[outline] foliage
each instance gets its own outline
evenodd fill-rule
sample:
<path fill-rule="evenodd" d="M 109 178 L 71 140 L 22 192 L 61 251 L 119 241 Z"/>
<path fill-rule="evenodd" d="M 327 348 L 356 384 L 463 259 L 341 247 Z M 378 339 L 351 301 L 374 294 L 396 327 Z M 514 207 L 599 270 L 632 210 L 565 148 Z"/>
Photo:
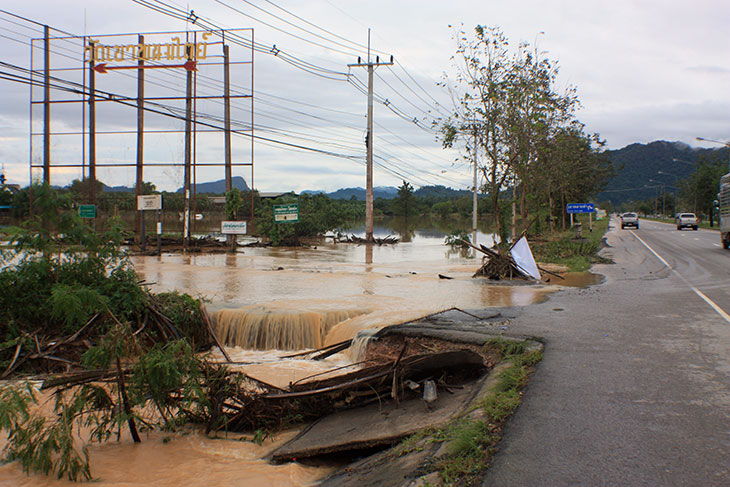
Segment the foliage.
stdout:
<path fill-rule="evenodd" d="M 468 244 L 471 243 L 471 234 L 464 230 L 457 230 L 446 236 L 444 243 L 452 248 L 460 248 L 465 249 L 470 248 Z"/>
<path fill-rule="evenodd" d="M 490 195 L 493 219 L 499 235 L 504 235 L 507 224 L 502 212 L 513 203 L 518 204 L 522 222 L 528 223 L 530 212 L 546 207 L 553 211 L 564 213 L 565 202 L 575 197 L 583 200 L 602 188 L 610 174 L 611 165 L 599 156 L 603 143 L 597 135 L 589 136 L 583 133 L 583 125 L 574 118 L 579 102 L 575 88 L 570 87 L 562 93 L 557 93 L 556 84 L 558 69 L 557 62 L 544 57 L 542 51 L 525 42 L 512 49 L 506 36 L 499 28 L 476 25 L 472 36 L 461 30 L 455 33 L 457 44 L 456 54 L 453 58 L 457 74 L 452 82 L 447 77 L 441 85 L 450 89 L 457 97 L 452 115 L 438 122 L 443 147 L 453 147 L 460 143 L 464 151 L 463 159 L 477 166 L 485 182 L 484 190 Z M 512 198 L 505 198 L 505 189 L 511 190 Z"/>
<path fill-rule="evenodd" d="M 0 427 L 10 433 L 4 455 L 8 461 L 20 461 L 24 471 L 47 474 L 55 472 L 59 478 L 65 476 L 71 480 L 90 479 L 91 475 L 86 445 L 79 450 L 74 445 L 74 439 L 84 427 L 89 430 L 89 441 L 104 442 L 132 418 L 146 430 L 173 430 L 189 422 L 208 424 L 209 429 L 223 426 L 218 413 L 217 398 L 226 396 L 238 386 L 237 379 L 230 379 L 225 368 L 211 365 L 197 355 L 185 339 L 164 344 L 157 344 L 139 358 L 133 368 L 126 387 L 127 404 L 122 403 L 119 383 L 101 384 L 86 384 L 64 391 L 57 391 L 53 416 L 44 416 L 38 411 L 36 395 L 29 383 L 19 387 L 10 383 L 0 389 Z M 87 353 L 87 364 L 106 367 L 116 359 L 129 353 L 131 334 L 125 329 Z"/>
<path fill-rule="evenodd" d="M 34 204 L 33 218 L 24 223 L 12 236 L 10 252 L 3 256 L 4 265 L 0 271 L 0 285 L 5 290 L 0 296 L 0 364 L 9 365 L 15 351 L 14 345 L 20 343 L 33 333 L 45 338 L 74 333 L 95 316 L 93 337 L 101 337 L 109 330 L 123 323 L 140 327 L 153 306 L 162 314 L 168 313 L 175 322 L 182 335 L 189 337 L 194 346 L 203 345 L 206 339 L 197 301 L 185 295 L 165 294 L 155 297 L 139 284 L 139 278 L 121 247 L 123 233 L 120 221 L 110 218 L 105 232 L 97 233 L 73 211 L 70 197 L 45 185 L 31 187 Z M 33 348 L 24 346 L 25 351 Z"/>
<path fill-rule="evenodd" d="M 302 194 L 297 197 L 293 196 L 285 196 L 272 200 L 264 200 L 257 210 L 258 231 L 270 239 L 271 243 L 276 246 L 299 245 L 302 238 L 321 235 L 329 231 L 340 229 L 364 217 L 364 205 L 355 200 L 333 200 L 322 194 Z M 273 204 L 299 203 L 299 223 L 273 223 Z"/>
<path fill-rule="evenodd" d="M 241 192 L 238 188 L 233 188 L 225 193 L 225 210 L 227 218 L 233 220 L 237 219 L 238 211 L 241 206 L 242 202 L 242 197 Z"/>
<path fill-rule="evenodd" d="M 33 410 L 37 407 L 37 397 L 30 382 L 18 387 L 8 384 L 0 387 L 0 427 L 8 432 L 8 440 L 5 450 L 5 459 L 9 461 L 19 461 L 25 473 L 33 472 L 45 474 L 56 473 L 59 479 L 66 475 L 70 480 L 87 479 L 91 478 L 88 462 L 88 451 L 83 447 L 80 452 L 75 448 L 72 430 L 75 417 L 85 406 L 83 401 L 66 402 L 58 396 L 54 410 L 57 415 L 55 420 L 48 420 Z"/>
<path fill-rule="evenodd" d="M 682 207 L 675 210 L 676 212 L 683 211 L 693 211 L 701 215 L 709 215 L 718 191 L 720 178 L 730 171 L 728 166 L 730 150 L 726 150 L 714 152 L 707 156 L 700 156 L 694 172 L 687 178 L 678 182 Z"/>
<path fill-rule="evenodd" d="M 500 440 L 504 423 L 519 407 L 522 397 L 521 391 L 526 387 L 529 375 L 533 367 L 543 358 L 540 349 L 530 350 L 525 342 L 518 342 L 501 338 L 496 338 L 488 341 L 485 346 L 495 351 L 512 364 L 500 373 L 497 384 L 479 402 L 480 415 L 471 415 L 460 418 L 450 423 L 444 430 L 431 434 L 431 441 L 446 441 L 446 454 L 434 463 L 444 485 L 470 485 L 487 466 Z M 421 438 L 415 436 L 407 443 L 412 449 L 417 442 L 424 443 Z"/>
<path fill-rule="evenodd" d="M 537 261 L 567 265 L 570 271 L 586 271 L 593 263 L 605 263 L 609 261 L 598 256 L 598 252 L 602 247 L 602 240 L 608 226 L 608 218 L 593 222 L 593 232 L 587 230 L 587 223 L 583 223 L 582 239 L 576 239 L 574 231 L 570 230 L 554 234 L 545 241 L 534 240 L 530 242 L 533 255 Z"/>
<path fill-rule="evenodd" d="M 402 185 L 398 188 L 398 196 L 394 198 L 391 204 L 394 214 L 408 218 L 409 214 L 414 212 L 413 202 L 414 198 L 413 194 L 414 190 L 411 184 L 404 180 Z"/>

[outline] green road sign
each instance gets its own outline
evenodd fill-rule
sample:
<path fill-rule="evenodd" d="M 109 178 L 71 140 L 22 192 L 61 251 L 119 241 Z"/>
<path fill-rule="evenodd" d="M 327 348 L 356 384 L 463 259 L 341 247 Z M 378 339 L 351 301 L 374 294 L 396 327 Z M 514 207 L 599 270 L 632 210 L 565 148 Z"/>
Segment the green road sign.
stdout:
<path fill-rule="evenodd" d="M 78 209 L 79 211 L 79 216 L 82 218 L 96 218 L 96 206 L 94 205 L 79 205 Z"/>
<path fill-rule="evenodd" d="M 299 221 L 299 207 L 298 203 L 294 204 L 273 205 L 274 221 L 276 223 L 295 223 Z"/>

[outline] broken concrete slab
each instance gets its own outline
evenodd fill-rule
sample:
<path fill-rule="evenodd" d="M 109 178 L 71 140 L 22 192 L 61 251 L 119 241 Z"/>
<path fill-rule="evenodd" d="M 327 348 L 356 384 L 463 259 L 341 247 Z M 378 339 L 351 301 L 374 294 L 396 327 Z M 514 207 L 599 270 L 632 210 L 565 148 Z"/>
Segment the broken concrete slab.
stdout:
<path fill-rule="evenodd" d="M 412 399 L 400 402 L 398 406 L 393 401 L 372 404 L 361 408 L 351 409 L 329 415 L 317 421 L 290 441 L 272 453 L 271 459 L 278 462 L 318 456 L 336 452 L 350 452 L 374 448 L 391 446 L 403 438 L 425 428 L 442 426 L 462 412 L 465 404 L 469 404 L 481 385 L 482 379 L 465 384 L 461 389 L 452 389 L 451 394 L 440 388 L 438 398 L 429 407 L 420 399 Z"/>

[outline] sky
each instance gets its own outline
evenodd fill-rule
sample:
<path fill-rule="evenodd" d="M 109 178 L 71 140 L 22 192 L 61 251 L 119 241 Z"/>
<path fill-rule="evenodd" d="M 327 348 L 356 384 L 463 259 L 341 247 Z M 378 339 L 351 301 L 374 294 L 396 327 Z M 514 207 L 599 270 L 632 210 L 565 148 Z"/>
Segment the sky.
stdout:
<path fill-rule="evenodd" d="M 110 45 L 136 43 L 136 33 L 195 30 L 207 25 L 220 29 L 252 29 L 257 48 L 251 73 L 251 49 L 232 44 L 232 81 L 234 92 L 254 97 L 233 100 L 233 161 L 253 165 L 253 185 L 262 192 L 317 190 L 331 191 L 345 187 L 365 187 L 365 145 L 367 98 L 362 92 L 368 78 L 365 68 L 347 66 L 367 57 L 368 29 L 372 54 L 387 62 L 392 54 L 396 64 L 376 68 L 374 116 L 375 186 L 398 186 L 405 180 L 417 187 L 435 184 L 466 190 L 472 186 L 471 169 L 456 150 L 443 150 L 431 124 L 454 108 L 449 92 L 436 83 L 454 75 L 455 28 L 472 32 L 475 25 L 499 26 L 513 45 L 528 42 L 559 64 L 558 90 L 575 87 L 582 105 L 577 115 L 588 133 L 599 133 L 610 149 L 658 140 L 677 141 L 696 147 L 719 147 L 695 137 L 730 141 L 730 38 L 727 34 L 730 3 L 724 0 L 589 0 L 441 1 L 429 0 L 373 1 L 331 0 L 106 0 L 4 0 L 1 9 L 70 34 L 96 36 L 131 32 L 134 36 L 103 38 Z M 31 112 L 28 86 L 0 78 L 0 162 L 10 183 L 28 185 L 30 152 L 36 164 L 42 160 L 42 138 L 29 136 L 32 111 L 34 132 L 41 132 L 42 108 L 36 103 Z M 146 170 L 145 179 L 166 191 L 182 187 L 184 148 L 180 102 L 161 102 L 146 116 L 145 161 L 172 164 Z M 54 104 L 52 111 L 52 183 L 62 185 L 81 178 L 81 168 L 61 166 L 75 164 L 88 154 L 80 133 L 83 124 L 81 104 Z M 196 110 L 203 125 L 196 138 L 197 182 L 223 179 L 223 167 L 206 165 L 223 161 L 222 106 L 219 100 L 202 100 Z M 98 178 L 110 186 L 134 186 L 135 134 L 108 133 L 97 136 Z M 38 26 L 0 11 L 0 62 L 30 68 L 30 39 L 43 36 Z M 136 129 L 136 109 L 119 103 L 98 103 L 97 131 L 132 132 Z M 184 69 L 147 69 L 148 96 L 184 96 Z M 99 75 L 97 89 L 124 96 L 137 96 L 133 71 L 120 71 Z M 199 66 L 197 88 L 201 96 L 220 94 L 222 72 L 211 55 L 211 66 Z M 52 41 L 52 65 L 64 69 L 70 57 L 81 59 L 83 49 L 80 41 Z M 196 26 L 140 4 L 196 14 Z M 171 35 L 146 35 L 146 43 L 169 43 Z M 76 79 L 79 69 L 53 72 L 57 78 Z M 251 165 L 233 167 L 251 185 Z M 42 67 L 40 44 L 35 43 L 33 68 Z M 130 163 L 118 169 L 103 168 L 104 163 Z M 53 100 L 69 98 L 68 94 L 53 89 Z M 250 30 L 239 30 L 241 37 L 251 40 Z M 0 71 L 18 73 L 4 64 Z M 177 119 L 156 112 L 177 113 Z M 39 101 L 41 93 L 36 89 L 32 98 Z"/>

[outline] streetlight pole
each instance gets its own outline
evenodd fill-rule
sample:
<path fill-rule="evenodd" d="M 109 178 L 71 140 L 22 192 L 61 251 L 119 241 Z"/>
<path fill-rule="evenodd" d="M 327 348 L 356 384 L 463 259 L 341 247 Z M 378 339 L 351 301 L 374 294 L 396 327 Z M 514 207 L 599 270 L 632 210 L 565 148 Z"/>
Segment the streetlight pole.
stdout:
<path fill-rule="evenodd" d="M 699 141 L 703 141 L 715 143 L 723 145 L 726 147 L 730 148 L 730 142 L 726 142 L 705 138 L 701 137 L 697 137 L 695 138 Z M 730 158 L 729 156 L 728 163 L 728 170 L 730 173 Z"/>

